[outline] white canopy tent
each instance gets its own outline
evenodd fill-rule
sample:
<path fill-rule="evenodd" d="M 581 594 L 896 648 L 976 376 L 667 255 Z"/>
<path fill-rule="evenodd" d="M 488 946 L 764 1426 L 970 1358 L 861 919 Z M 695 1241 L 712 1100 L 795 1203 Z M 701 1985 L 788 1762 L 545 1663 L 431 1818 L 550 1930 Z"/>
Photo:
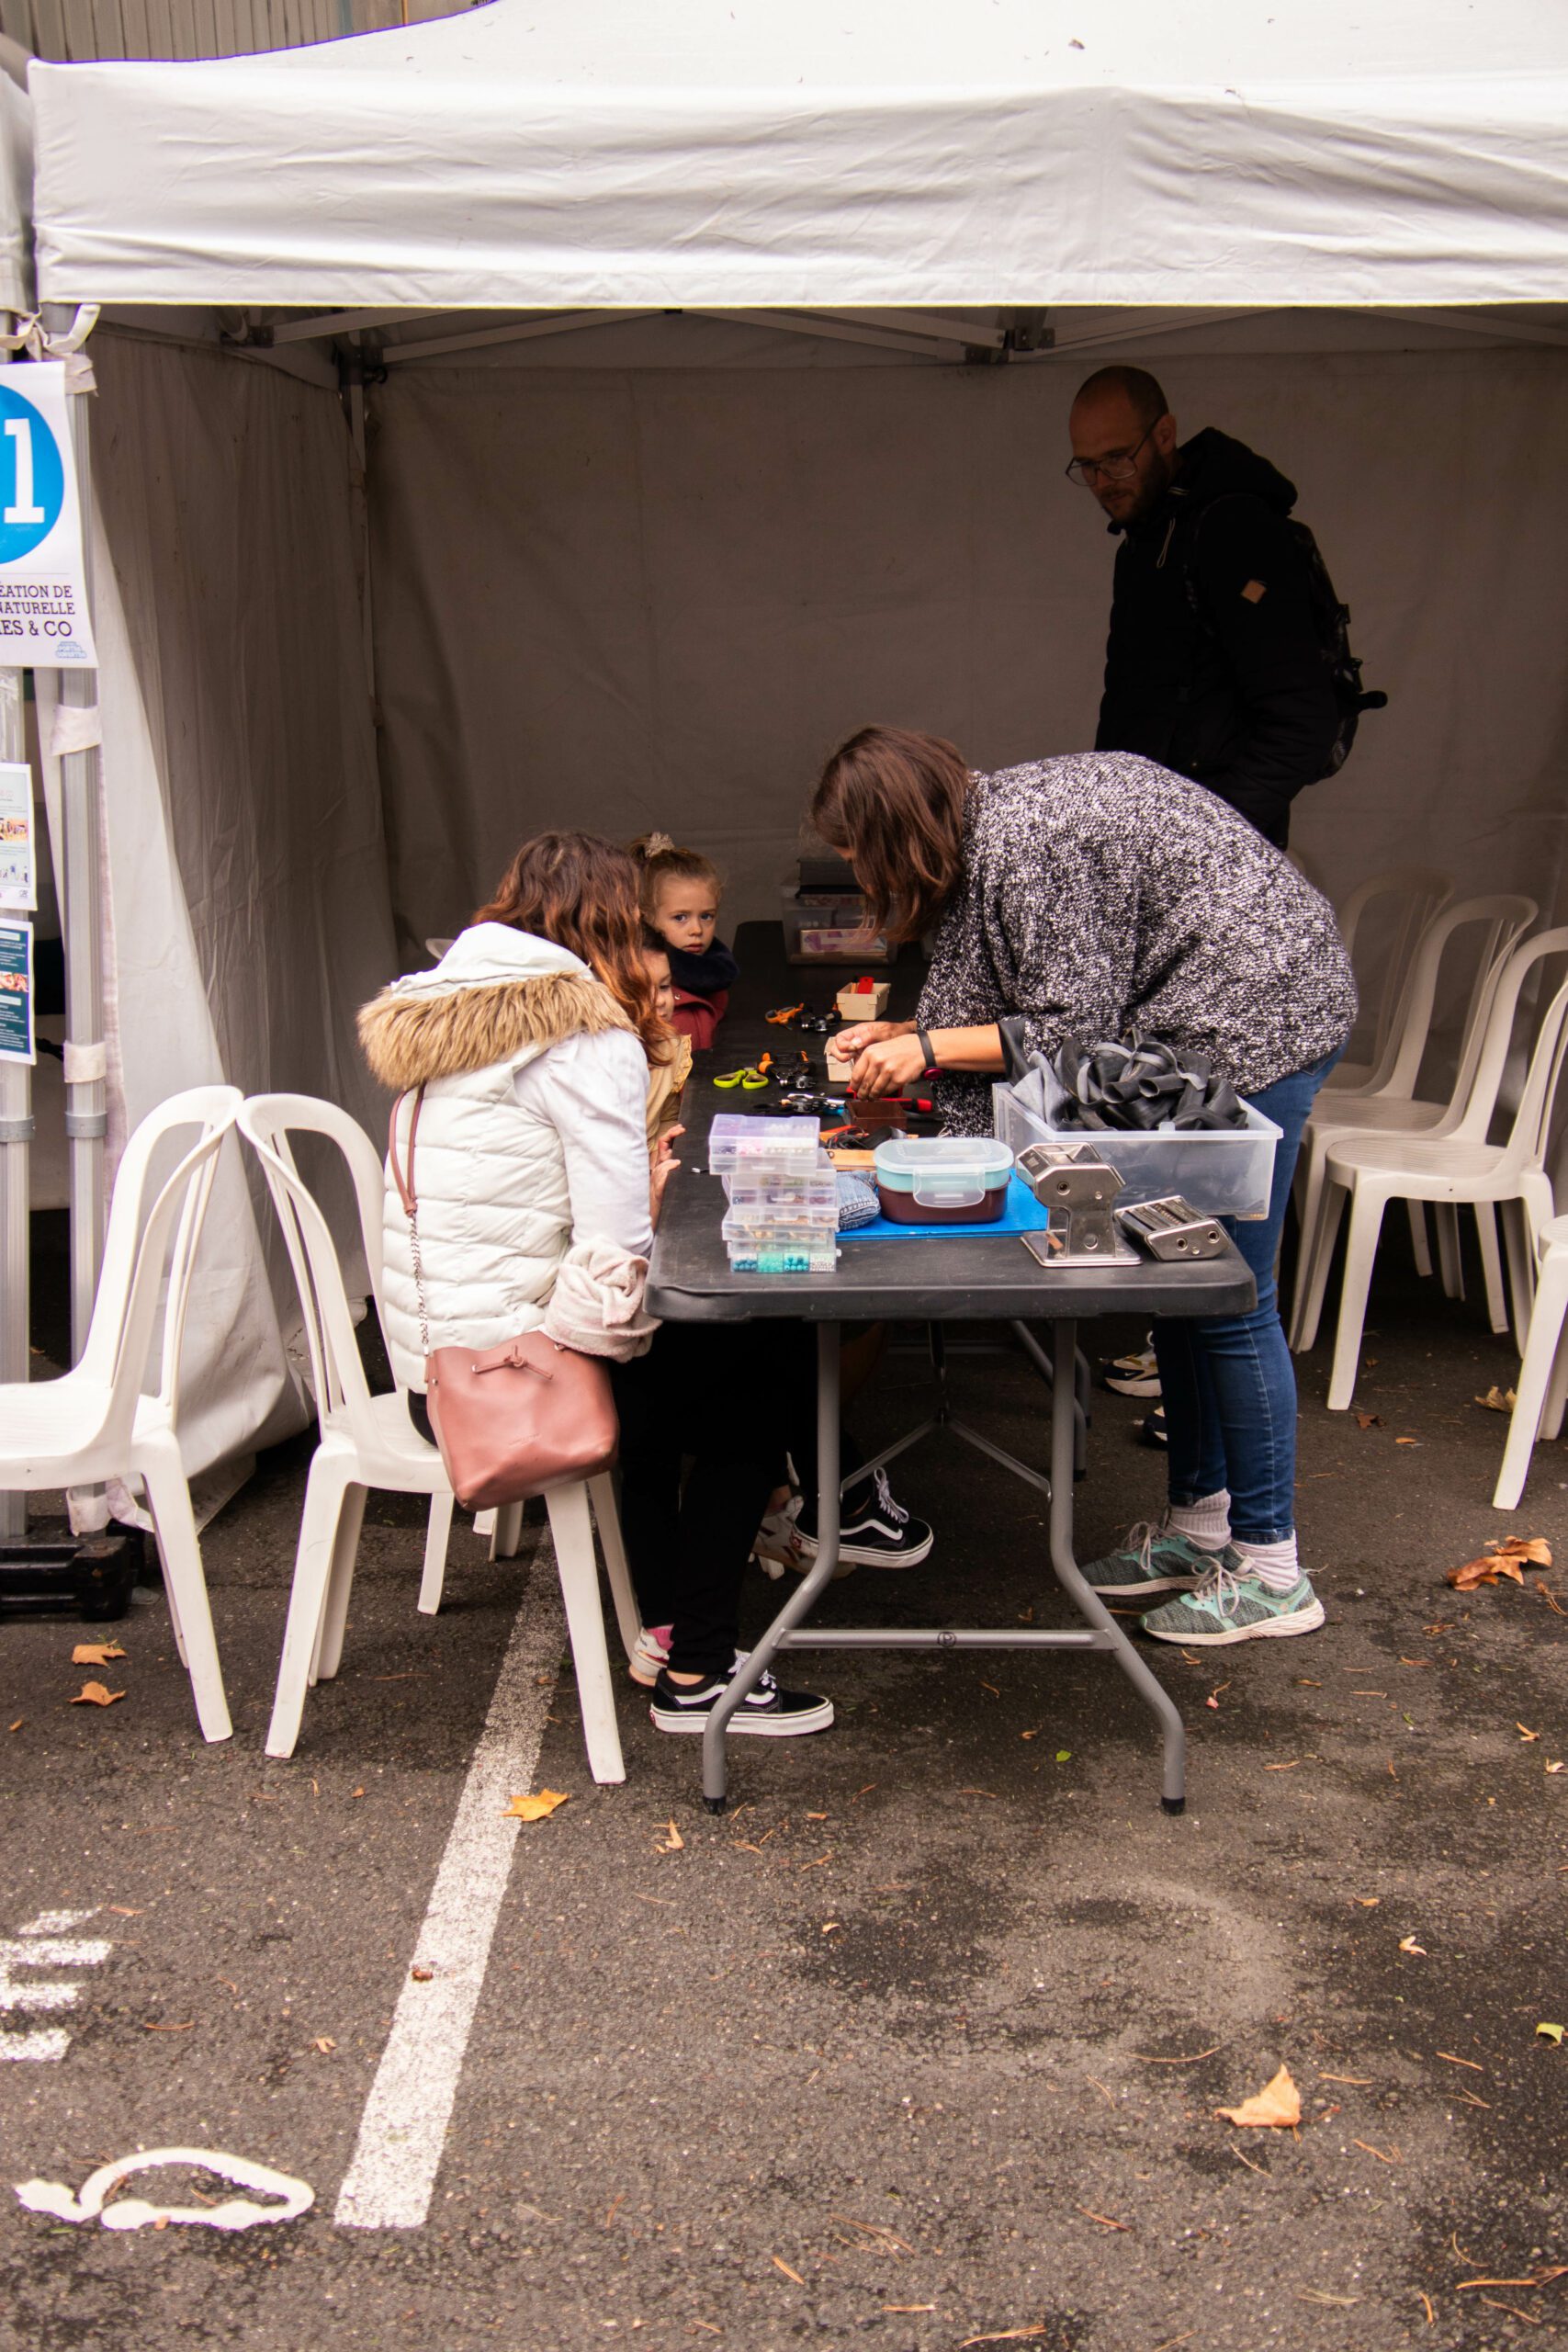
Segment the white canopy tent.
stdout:
<path fill-rule="evenodd" d="M 1342 776 L 1299 803 L 1298 843 L 1331 888 L 1404 856 L 1551 898 L 1563 865 L 1568 479 L 1562 426 L 1568 321 L 1568 23 L 1537 5 L 1276 0 L 1243 6 L 864 0 L 498 0 L 459 17 L 314 50 L 186 65 L 36 66 L 38 265 L 43 300 L 114 305 L 97 335 L 99 584 L 111 967 L 124 1116 L 198 1077 L 324 1091 L 377 1118 L 351 1040 L 354 1005 L 425 935 L 459 923 L 526 830 L 563 821 L 625 834 L 656 822 L 716 852 L 732 879 L 726 917 L 773 911 L 815 762 L 840 734 L 871 716 L 936 727 L 987 765 L 1090 740 L 1111 555 L 1091 508 L 1060 481 L 1066 410 L 1078 377 L 1105 355 L 1158 365 L 1185 429 L 1213 422 L 1256 442 L 1298 480 L 1377 684 L 1393 695 Z M 254 1227 L 236 1218 L 188 1443 L 193 1467 L 296 1411 Z"/>

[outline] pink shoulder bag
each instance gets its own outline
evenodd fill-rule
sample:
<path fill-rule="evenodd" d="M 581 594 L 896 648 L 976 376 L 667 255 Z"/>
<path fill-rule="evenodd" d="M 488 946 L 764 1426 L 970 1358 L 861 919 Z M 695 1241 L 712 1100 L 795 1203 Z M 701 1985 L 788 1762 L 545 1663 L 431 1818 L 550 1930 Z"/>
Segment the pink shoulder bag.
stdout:
<path fill-rule="evenodd" d="M 606 1363 L 558 1344 L 540 1330 L 528 1330 L 486 1351 L 450 1345 L 431 1349 L 414 1190 L 414 1150 L 423 1085 L 413 1094 L 406 1177 L 399 1163 L 396 1103 L 390 1119 L 389 1163 L 409 1224 L 430 1419 L 454 1492 L 465 1509 L 482 1510 L 510 1504 L 596 1475 L 614 1464 L 618 1442 L 618 1425 Z"/>

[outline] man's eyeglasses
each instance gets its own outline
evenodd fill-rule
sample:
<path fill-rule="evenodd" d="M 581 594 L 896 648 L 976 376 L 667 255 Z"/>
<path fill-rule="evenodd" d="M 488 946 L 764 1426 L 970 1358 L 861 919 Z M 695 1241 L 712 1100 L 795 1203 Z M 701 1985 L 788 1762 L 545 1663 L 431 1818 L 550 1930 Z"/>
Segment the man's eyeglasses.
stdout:
<path fill-rule="evenodd" d="M 1081 486 L 1092 489 L 1098 481 L 1118 483 L 1134 480 L 1137 472 L 1136 458 L 1160 421 L 1156 418 L 1131 450 L 1111 453 L 1101 459 L 1074 458 L 1065 469 L 1067 479 Z"/>

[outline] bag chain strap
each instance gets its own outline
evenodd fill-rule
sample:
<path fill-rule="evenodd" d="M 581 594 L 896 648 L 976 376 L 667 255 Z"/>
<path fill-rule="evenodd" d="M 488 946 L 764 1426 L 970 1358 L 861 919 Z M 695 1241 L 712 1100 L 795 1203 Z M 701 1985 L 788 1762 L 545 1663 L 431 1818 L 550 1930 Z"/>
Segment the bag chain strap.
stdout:
<path fill-rule="evenodd" d="M 431 1352 L 430 1337 L 417 1218 L 417 1201 L 413 1183 L 415 1138 L 424 1090 L 423 1082 L 414 1093 L 409 1133 L 407 1177 L 399 1166 L 397 1148 L 397 1117 L 402 1097 L 393 1106 L 389 1125 L 389 1157 L 391 1170 L 409 1225 L 411 1258 L 415 1287 L 423 1356 L 427 1360 Z"/>

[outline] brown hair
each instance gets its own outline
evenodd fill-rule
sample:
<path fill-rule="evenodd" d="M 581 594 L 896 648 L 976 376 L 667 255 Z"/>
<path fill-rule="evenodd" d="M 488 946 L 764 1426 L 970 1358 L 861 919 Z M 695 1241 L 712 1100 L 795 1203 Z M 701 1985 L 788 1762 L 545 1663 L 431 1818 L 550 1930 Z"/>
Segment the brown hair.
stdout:
<path fill-rule="evenodd" d="M 643 911 L 649 920 L 656 914 L 662 883 L 668 879 L 710 883 L 717 899 L 723 888 L 716 866 L 702 852 L 676 845 L 668 834 L 656 831 L 633 841 L 627 846 L 629 854 L 637 861 L 640 868 L 640 894 Z"/>
<path fill-rule="evenodd" d="M 961 877 L 964 818 L 971 784 L 969 769 L 953 744 L 934 736 L 896 728 L 871 725 L 850 738 L 829 759 L 810 803 L 809 820 L 823 839 L 848 858 L 865 894 L 869 921 L 897 940 L 914 939 L 927 931 L 942 913 Z"/>
<path fill-rule="evenodd" d="M 492 900 L 475 912 L 474 922 L 495 922 L 548 940 L 578 956 L 593 972 L 631 1020 L 650 1063 L 662 1063 L 670 1057 L 670 1035 L 654 1012 L 654 992 L 642 962 L 637 868 L 629 854 L 607 839 L 569 830 L 541 833 L 524 842 L 502 877 Z"/>

